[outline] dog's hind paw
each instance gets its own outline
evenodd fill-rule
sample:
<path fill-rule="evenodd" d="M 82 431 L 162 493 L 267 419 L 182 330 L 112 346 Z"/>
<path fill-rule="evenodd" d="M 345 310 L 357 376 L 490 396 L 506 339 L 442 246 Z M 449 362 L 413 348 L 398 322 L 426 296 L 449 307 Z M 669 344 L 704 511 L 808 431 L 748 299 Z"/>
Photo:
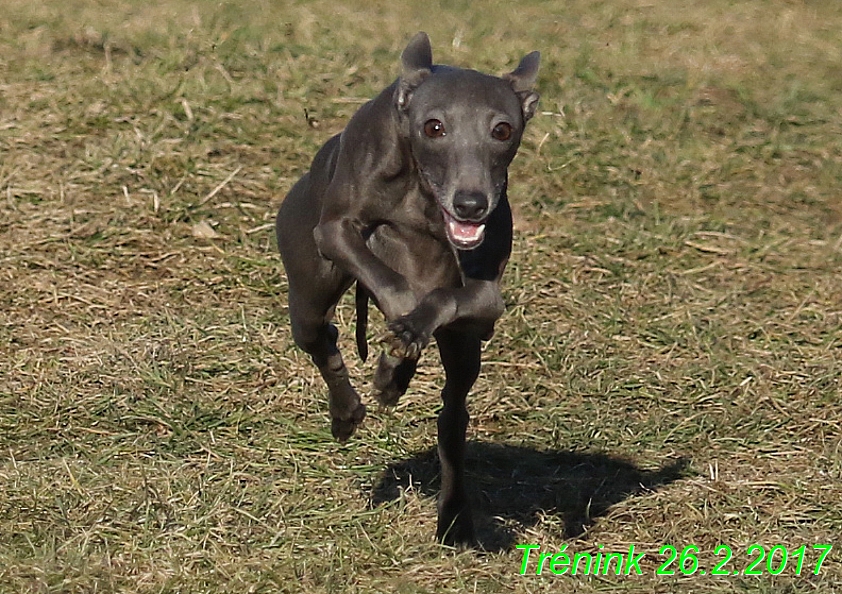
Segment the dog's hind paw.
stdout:
<path fill-rule="evenodd" d="M 358 426 L 362 423 L 366 415 L 366 406 L 360 403 L 350 414 L 341 416 L 332 416 L 331 423 L 331 431 L 334 438 L 338 441 L 342 443 L 346 442 L 353 434 Z"/>
<path fill-rule="evenodd" d="M 383 352 L 380 357 L 374 379 L 373 397 L 383 406 L 395 406 L 399 399 L 406 391 L 417 366 L 417 359 L 408 359 L 396 357 L 389 353 Z"/>

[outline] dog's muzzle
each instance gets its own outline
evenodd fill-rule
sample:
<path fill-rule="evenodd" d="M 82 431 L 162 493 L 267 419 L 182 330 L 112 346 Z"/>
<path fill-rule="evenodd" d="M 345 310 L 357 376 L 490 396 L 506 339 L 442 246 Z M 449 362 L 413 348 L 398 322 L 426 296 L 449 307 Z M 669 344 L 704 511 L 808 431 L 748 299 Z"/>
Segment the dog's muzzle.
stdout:
<path fill-rule="evenodd" d="M 475 249 L 483 242 L 485 229 L 486 228 L 485 221 L 479 222 L 459 220 L 442 207 L 441 208 L 448 238 L 452 245 L 458 249 L 465 250 Z"/>

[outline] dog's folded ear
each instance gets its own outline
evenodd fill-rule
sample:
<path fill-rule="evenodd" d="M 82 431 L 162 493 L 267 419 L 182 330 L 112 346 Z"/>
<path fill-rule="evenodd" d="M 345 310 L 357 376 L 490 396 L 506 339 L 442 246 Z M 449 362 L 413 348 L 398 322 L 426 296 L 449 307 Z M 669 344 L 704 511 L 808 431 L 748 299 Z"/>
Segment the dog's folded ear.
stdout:
<path fill-rule="evenodd" d="M 425 32 L 418 32 L 410 41 L 401 56 L 402 69 L 396 97 L 397 106 L 401 109 L 405 109 L 408 105 L 412 91 L 432 72 L 432 51 L 429 37 Z"/>
<path fill-rule="evenodd" d="M 524 120 L 528 120 L 534 116 L 539 98 L 539 96 L 533 89 L 537 77 L 540 61 L 540 52 L 534 51 L 522 58 L 517 68 L 503 77 L 511 83 L 513 89 L 521 101 Z"/>

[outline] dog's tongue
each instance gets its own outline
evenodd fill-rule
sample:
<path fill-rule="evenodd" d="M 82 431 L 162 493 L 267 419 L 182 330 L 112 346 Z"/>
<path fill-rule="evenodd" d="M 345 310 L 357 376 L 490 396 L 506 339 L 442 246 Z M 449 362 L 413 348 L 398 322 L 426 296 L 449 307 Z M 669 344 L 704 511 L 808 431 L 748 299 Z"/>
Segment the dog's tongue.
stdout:
<path fill-rule="evenodd" d="M 482 241 L 485 228 L 485 223 L 479 224 L 459 221 L 451 217 L 447 217 L 447 229 L 449 237 L 452 243 L 458 247 L 468 248 L 475 247 Z"/>

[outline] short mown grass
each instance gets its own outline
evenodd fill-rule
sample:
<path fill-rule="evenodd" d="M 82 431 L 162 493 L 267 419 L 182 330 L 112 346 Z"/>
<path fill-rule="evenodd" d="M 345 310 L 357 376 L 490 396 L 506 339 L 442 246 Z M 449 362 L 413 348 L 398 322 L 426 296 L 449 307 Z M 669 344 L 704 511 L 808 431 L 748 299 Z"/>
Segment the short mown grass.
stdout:
<path fill-rule="evenodd" d="M 829 2 L 640 2 L 387 2 L 25 1 L 7 0 L 0 16 L 0 593 L 127 592 L 842 592 L 842 214 L 842 5 Z M 482 551 L 453 551 L 433 543 L 437 481 L 435 425 L 442 376 L 431 348 L 408 394 L 394 411 L 371 408 L 363 429 L 344 447 L 331 441 L 323 386 L 314 367 L 291 342 L 286 311 L 286 281 L 274 246 L 272 223 L 277 206 L 324 140 L 342 128 L 357 106 L 395 79 L 400 50 L 418 29 L 431 34 L 437 60 L 502 74 L 532 49 L 542 50 L 541 105 L 510 173 L 517 234 L 504 289 L 507 311 L 486 349 L 484 371 L 471 396 L 468 462 Z M 554 552 L 643 552 L 642 575 L 533 575 L 520 575 L 523 543 Z M 710 576 L 720 543 L 733 549 L 730 572 L 748 567 L 750 544 L 787 547 L 790 561 L 781 574 Z M 663 545 L 698 546 L 699 570 L 692 575 L 656 575 Z M 347 358 L 362 392 L 370 388 L 371 365 L 358 362 L 352 346 L 353 309 L 347 301 L 337 310 Z M 819 543 L 835 547 L 814 576 Z M 794 554 L 807 545 L 803 572 L 796 576 Z"/>

